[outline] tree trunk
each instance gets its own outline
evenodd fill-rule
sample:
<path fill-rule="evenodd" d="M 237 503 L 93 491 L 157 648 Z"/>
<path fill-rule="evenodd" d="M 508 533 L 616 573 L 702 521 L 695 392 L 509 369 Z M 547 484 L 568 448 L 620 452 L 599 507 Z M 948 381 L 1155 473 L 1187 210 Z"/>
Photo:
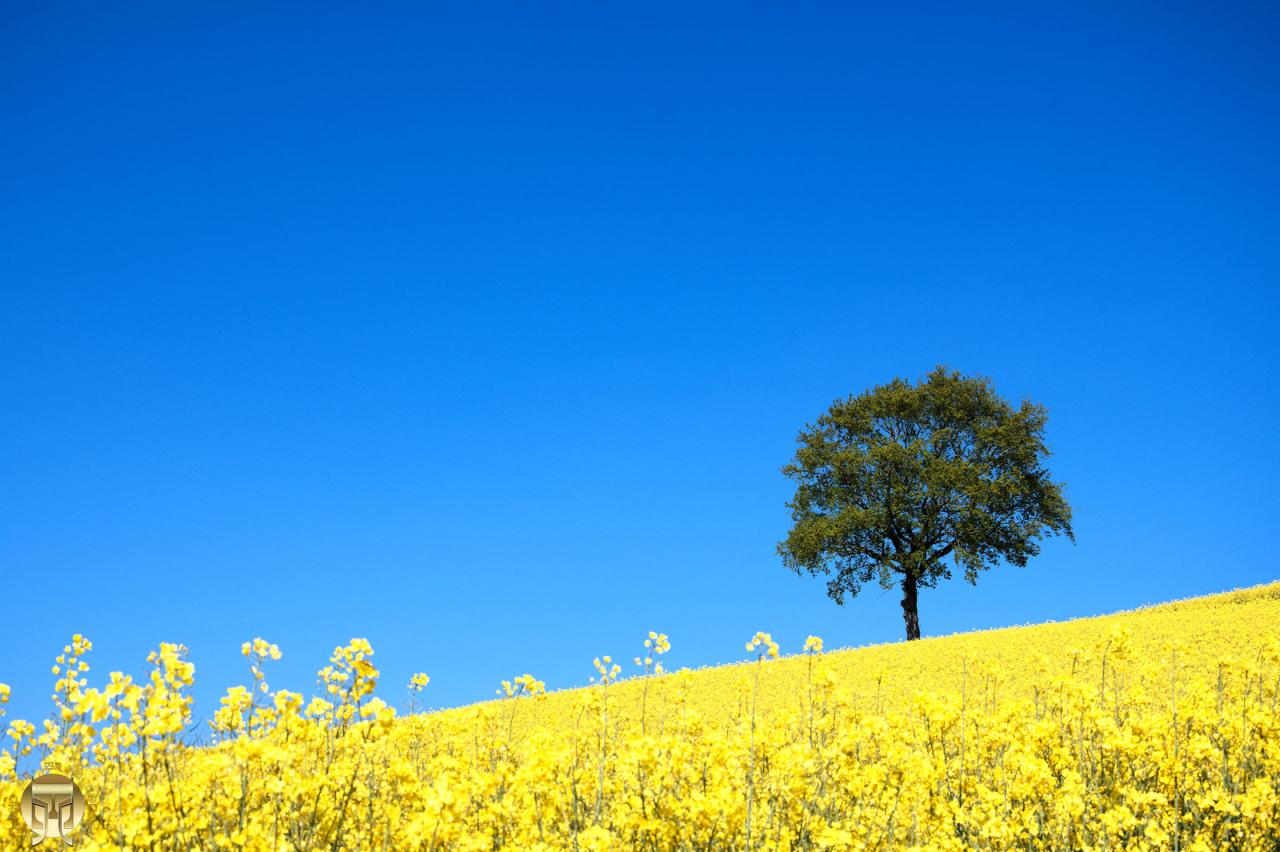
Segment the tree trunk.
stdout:
<path fill-rule="evenodd" d="M 904 575 L 902 583 L 903 596 L 901 602 L 908 641 L 920 639 L 920 633 L 917 604 L 917 581 L 915 575 L 909 572 Z"/>

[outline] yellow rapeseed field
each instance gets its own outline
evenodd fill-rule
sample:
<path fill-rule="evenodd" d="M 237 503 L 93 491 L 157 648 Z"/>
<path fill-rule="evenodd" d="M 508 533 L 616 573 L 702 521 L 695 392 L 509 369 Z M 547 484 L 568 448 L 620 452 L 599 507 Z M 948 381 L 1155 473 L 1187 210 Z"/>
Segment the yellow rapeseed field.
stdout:
<path fill-rule="evenodd" d="M 653 632 L 623 658 L 599 657 L 590 687 L 551 694 L 532 675 L 501 682 L 497 701 L 401 718 L 374 692 L 379 680 L 370 645 L 359 638 L 334 651 L 313 698 L 270 688 L 268 667 L 281 650 L 260 638 L 244 644 L 249 683 L 230 689 L 203 734 L 192 731 L 190 691 L 195 669 L 181 646 L 162 644 L 150 658 L 152 673 L 138 683 L 118 672 L 90 686 L 87 639 L 77 636 L 55 660 L 57 712 L 39 725 L 11 719 L 0 765 L 0 845 L 27 847 L 31 835 L 16 810 L 25 781 L 15 777 L 15 760 L 74 776 L 90 806 L 75 843 L 79 848 L 390 849 L 1028 849 L 1277 850 L 1280 840 L 1280 583 L 1104 617 L 831 652 L 815 637 L 786 658 L 766 632 L 745 638 L 747 663 L 698 671 L 662 672 L 671 640 Z M 412 709 L 429 681 L 424 673 L 408 684 Z"/>

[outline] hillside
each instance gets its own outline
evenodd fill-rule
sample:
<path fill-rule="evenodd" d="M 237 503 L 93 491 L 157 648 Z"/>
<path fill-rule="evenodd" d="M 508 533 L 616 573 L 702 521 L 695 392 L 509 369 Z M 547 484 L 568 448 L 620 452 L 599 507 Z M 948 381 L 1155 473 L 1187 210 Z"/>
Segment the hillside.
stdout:
<path fill-rule="evenodd" d="M 877 700 L 888 707 L 921 691 L 942 695 L 958 695 L 963 687 L 983 689 L 983 677 L 998 696 L 1022 696 L 1031 683 L 1077 661 L 1078 672 L 1101 674 L 1101 652 L 1114 632 L 1126 631 L 1125 657 L 1146 662 L 1129 670 L 1129 678 L 1161 678 L 1166 689 L 1174 649 L 1185 686 L 1216 680 L 1218 660 L 1226 658 L 1241 664 L 1252 662 L 1269 637 L 1280 639 L 1280 581 L 1255 587 L 1150 606 L 1131 611 L 1065 621 L 993 629 L 919 640 L 826 651 L 819 659 L 851 701 L 865 708 Z M 666 700 L 679 687 L 687 690 L 687 705 L 715 719 L 737 713 L 752 686 L 755 664 L 745 662 L 699 669 L 653 678 L 648 687 L 649 712 L 660 717 Z M 809 657 L 799 654 L 762 663 L 758 713 L 800 710 L 808 689 Z M 593 686 L 550 693 L 522 710 L 515 723 L 523 734 L 564 724 Z M 625 725 L 637 716 L 644 685 L 641 678 L 627 678 L 611 686 L 610 700 Z M 493 702 L 438 712 L 439 722 L 449 724 Z M 645 649 L 638 647 L 618 659 L 626 673 L 637 671 L 631 658 Z M 1165 669 L 1153 668 L 1155 661 L 1164 661 Z"/>
<path fill-rule="evenodd" d="M 312 699 L 267 687 L 266 668 L 278 649 L 258 639 L 243 650 L 263 675 L 255 691 L 232 687 L 216 717 L 213 745 L 189 746 L 191 669 L 180 646 L 162 645 L 152 657 L 153 675 L 138 684 L 115 672 L 102 688 L 87 686 L 88 641 L 78 636 L 59 659 L 58 714 L 41 728 L 14 720 L 9 741 L 43 756 L 43 769 L 73 776 L 89 804 L 76 844 L 83 848 L 618 849 L 1276 849 L 1280 841 L 1280 583 L 1101 617 L 859 648 L 774 659 L 770 637 L 755 636 L 753 662 L 618 681 L 622 661 L 599 660 L 602 683 L 543 696 L 533 678 L 508 685 L 511 698 L 401 719 L 374 693 L 378 677 L 363 639 L 338 649 L 321 675 L 325 695 Z M 24 846 L 31 836 L 16 818 L 0 824 L 0 842 Z M 0 807 L 14 814 L 25 780 L 0 782 Z M 0 772 L 12 779 L 13 760 L 7 751 Z"/>

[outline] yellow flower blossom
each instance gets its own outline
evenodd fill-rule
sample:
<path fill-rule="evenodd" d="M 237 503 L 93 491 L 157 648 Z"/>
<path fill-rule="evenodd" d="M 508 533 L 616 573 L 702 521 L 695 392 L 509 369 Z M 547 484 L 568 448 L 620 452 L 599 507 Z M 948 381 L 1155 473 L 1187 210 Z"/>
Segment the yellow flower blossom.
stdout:
<path fill-rule="evenodd" d="M 611 655 L 592 660 L 598 686 L 547 694 L 545 684 L 526 673 L 502 682 L 502 700 L 402 717 L 377 692 L 379 674 L 367 639 L 337 647 L 319 673 L 313 696 L 266 688 L 265 664 L 279 658 L 279 648 L 259 638 L 240 646 L 252 674 L 204 713 L 213 729 L 207 740 L 194 728 L 194 666 L 181 644 L 159 644 L 144 671 L 92 679 L 87 659 L 93 645 L 79 634 L 58 655 L 51 719 L 10 721 L 0 744 L 0 795 L 12 804 L 35 771 L 71 773 L 94 810 L 75 842 L 83 848 L 618 849 L 984 849 L 1267 850 L 1280 849 L 1280 716 L 1280 583 L 1100 618 L 824 653 L 820 637 L 807 637 L 803 657 L 781 659 L 773 637 L 760 631 L 747 644 L 750 664 L 662 674 L 659 658 L 671 647 L 665 633 L 648 632 L 637 678 L 623 680 Z M 17 819 L 0 822 L 0 848 L 30 847 L 30 831 Z M 409 677 L 410 700 L 430 682 L 421 671 Z M 0 684 L 0 708 L 11 692 Z"/>

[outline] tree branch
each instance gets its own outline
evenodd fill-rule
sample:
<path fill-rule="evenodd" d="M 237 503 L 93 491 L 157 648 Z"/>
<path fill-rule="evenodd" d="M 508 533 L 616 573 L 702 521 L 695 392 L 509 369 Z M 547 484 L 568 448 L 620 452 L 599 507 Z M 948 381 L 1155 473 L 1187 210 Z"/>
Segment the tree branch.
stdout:
<path fill-rule="evenodd" d="M 944 558 L 954 550 L 955 545 L 955 541 L 953 541 L 940 550 L 928 555 L 927 560 L 927 564 L 934 564 Z"/>

